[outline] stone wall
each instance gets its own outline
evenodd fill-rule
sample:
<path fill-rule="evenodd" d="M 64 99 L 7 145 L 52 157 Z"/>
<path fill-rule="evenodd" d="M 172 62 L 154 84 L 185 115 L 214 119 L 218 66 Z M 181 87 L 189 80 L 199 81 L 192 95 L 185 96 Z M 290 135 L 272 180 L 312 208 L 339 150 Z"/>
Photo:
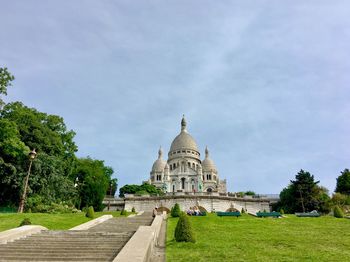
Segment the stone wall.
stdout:
<path fill-rule="evenodd" d="M 270 209 L 268 200 L 256 199 L 246 199 L 223 196 L 165 196 L 161 197 L 130 197 L 125 198 L 125 210 L 130 211 L 134 207 L 136 211 L 152 211 L 156 207 L 165 207 L 171 209 L 177 202 L 180 206 L 181 210 L 185 211 L 192 207 L 196 206 L 200 206 L 204 208 L 209 212 L 216 211 L 225 211 L 231 207 L 235 208 L 240 211 L 243 207 L 245 209 L 250 213 L 254 213 L 265 210 L 269 211 Z"/>

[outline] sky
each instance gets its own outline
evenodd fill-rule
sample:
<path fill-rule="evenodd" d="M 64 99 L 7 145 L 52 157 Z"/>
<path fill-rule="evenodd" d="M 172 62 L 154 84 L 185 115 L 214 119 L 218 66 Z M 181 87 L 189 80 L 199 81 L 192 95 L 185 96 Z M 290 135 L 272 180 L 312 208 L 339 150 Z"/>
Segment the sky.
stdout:
<path fill-rule="evenodd" d="M 63 1 L 0 1 L 0 67 L 6 66 L 16 78 L 9 90 L 5 102 L 21 101 L 26 105 L 47 113 L 62 116 L 68 128 L 76 132 L 75 141 L 79 149 L 78 156 L 104 160 L 106 165 L 113 167 L 120 186 L 127 184 L 139 184 L 148 178 L 153 163 L 156 159 L 159 146 L 167 153 L 174 138 L 180 131 L 181 116 L 185 114 L 189 133 L 195 138 L 203 158 L 206 144 L 222 179 L 226 178 L 229 192 L 252 190 L 258 193 L 279 193 L 301 169 L 308 171 L 332 192 L 335 188 L 336 179 L 345 168 L 350 168 L 350 18 L 350 1 L 316 0 L 258 1 L 254 0 L 234 1 L 179 0 L 139 1 Z"/>

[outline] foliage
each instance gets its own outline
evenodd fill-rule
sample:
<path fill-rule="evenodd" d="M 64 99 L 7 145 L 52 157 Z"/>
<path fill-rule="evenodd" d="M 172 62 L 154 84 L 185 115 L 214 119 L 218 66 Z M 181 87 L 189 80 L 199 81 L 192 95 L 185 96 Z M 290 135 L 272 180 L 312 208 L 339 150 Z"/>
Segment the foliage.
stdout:
<path fill-rule="evenodd" d="M 111 179 L 113 169 L 103 165 L 103 161 L 87 159 L 79 159 L 78 164 L 75 154 L 77 147 L 73 140 L 76 133 L 72 130 L 68 130 L 62 117 L 55 115 L 50 115 L 28 107 L 20 102 L 7 103 L 3 108 L 4 104 L 0 97 L 0 206 L 16 206 L 22 193 L 24 181 L 28 171 L 29 162 L 28 154 L 33 148 L 38 152 L 37 157 L 33 160 L 27 195 L 27 210 L 46 212 L 67 212 L 74 211 L 71 205 L 75 204 L 79 207 L 92 205 L 98 210 L 103 209 L 102 200 L 109 186 L 109 191 L 114 195 L 117 188 L 117 179 Z M 0 95 L 7 95 L 7 90 L 14 78 L 6 68 L 0 68 Z M 79 176 L 79 187 L 75 187 L 75 180 Z"/>
<path fill-rule="evenodd" d="M 342 174 L 337 178 L 337 180 L 335 192 L 343 194 L 350 195 L 350 173 L 349 169 L 344 169 L 344 171 L 340 173 Z"/>
<path fill-rule="evenodd" d="M 14 205 L 18 203 L 23 186 L 23 182 L 28 170 L 29 162 L 27 155 L 30 150 L 35 148 L 38 153 L 37 157 L 33 162 L 31 175 L 29 178 L 29 185 L 28 196 L 35 194 L 41 194 L 47 205 L 53 202 L 70 201 L 76 193 L 73 182 L 69 176 L 71 173 L 73 164 L 75 160 L 75 152 L 77 148 L 73 140 L 75 133 L 67 129 L 61 117 L 47 114 L 40 112 L 35 109 L 26 107 L 21 102 L 14 102 L 6 105 L 0 113 L 0 201 L 0 205 Z"/>
<path fill-rule="evenodd" d="M 128 185 L 128 184 L 120 188 L 119 192 L 119 196 L 122 197 L 126 196 L 124 195 L 127 194 L 131 194 L 142 195 L 146 194 L 155 195 L 163 195 L 164 193 L 162 190 L 162 189 L 156 187 L 156 186 L 146 183 L 145 183 L 141 185 L 134 185 L 136 184 Z"/>
<path fill-rule="evenodd" d="M 169 262 L 200 261 L 316 261 L 328 261 L 332 260 L 339 261 L 349 261 L 350 253 L 350 238 L 346 237 L 350 229 L 350 224 L 348 219 L 337 219 L 332 216 L 322 216 L 316 219 L 302 219 L 292 215 L 282 219 L 259 219 L 252 216 L 245 215 L 234 221 L 229 217 L 218 217 L 214 214 L 207 214 L 207 217 L 190 216 L 188 217 L 191 223 L 196 239 L 196 244 L 191 243 L 177 242 L 174 239 L 174 233 L 178 219 L 169 217 L 167 223 L 166 261 Z"/>
<path fill-rule="evenodd" d="M 120 214 L 123 216 L 126 216 L 127 214 L 126 210 L 124 209 L 123 209 Z"/>
<path fill-rule="evenodd" d="M 116 178 L 114 178 L 110 180 L 108 189 L 106 193 L 106 195 L 112 196 L 114 197 L 117 190 L 118 183 L 117 185 L 118 179 Z"/>
<path fill-rule="evenodd" d="M 92 206 L 98 211 L 103 210 L 102 202 L 104 198 L 110 183 L 113 170 L 111 167 L 105 166 L 103 161 L 91 159 L 90 156 L 86 158 L 77 159 L 76 167 L 73 171 L 72 175 L 76 181 L 76 187 L 78 191 L 78 202 L 77 204 L 79 207 Z"/>
<path fill-rule="evenodd" d="M 89 206 L 88 208 L 85 216 L 89 218 L 94 218 L 95 214 L 94 215 L 94 210 L 93 206 Z"/>
<path fill-rule="evenodd" d="M 284 209 L 282 207 L 279 212 L 280 212 L 281 215 L 285 214 Z"/>
<path fill-rule="evenodd" d="M 174 236 L 176 241 L 179 242 L 195 242 L 195 238 L 193 232 L 188 216 L 184 213 L 182 212 L 180 215 L 179 219 L 176 226 Z"/>
<path fill-rule="evenodd" d="M 242 214 L 246 213 L 245 209 L 242 207 L 241 212 Z"/>
<path fill-rule="evenodd" d="M 179 217 L 181 213 L 181 211 L 178 203 L 174 203 L 176 204 L 171 208 L 171 216 L 174 217 Z"/>
<path fill-rule="evenodd" d="M 14 76 L 10 73 L 6 67 L 2 68 L 1 66 L 0 69 L 0 95 L 2 94 L 7 95 L 7 88 L 13 84 L 10 83 L 14 80 Z M 0 110 L 4 104 L 3 100 L 0 97 Z"/>
<path fill-rule="evenodd" d="M 339 218 L 343 218 L 344 216 L 343 212 L 339 206 L 337 204 L 334 208 L 333 213 L 334 211 L 334 217 Z"/>
<path fill-rule="evenodd" d="M 19 226 L 30 225 L 32 224 L 29 218 L 24 218 L 20 224 Z"/>
<path fill-rule="evenodd" d="M 73 213 L 78 212 L 78 209 L 77 209 L 70 203 L 63 202 L 57 203 L 52 202 L 50 203 L 47 202 L 42 195 L 36 194 L 35 194 L 30 197 L 27 200 L 26 208 L 27 212 L 31 212 L 38 213 L 36 212 L 47 213 Z"/>
<path fill-rule="evenodd" d="M 134 213 L 135 213 L 135 208 L 133 206 L 131 212 Z"/>
<path fill-rule="evenodd" d="M 249 190 L 249 191 L 244 192 L 244 195 L 253 196 L 257 194 L 253 191 Z"/>
<path fill-rule="evenodd" d="M 280 196 L 280 200 L 273 208 L 276 210 L 283 209 L 287 213 L 304 212 L 308 211 L 317 210 L 322 213 L 329 213 L 331 205 L 330 204 L 330 198 L 328 195 L 328 191 L 326 188 L 318 186 L 319 181 L 315 181 L 313 176 L 308 172 L 301 170 L 291 182 L 288 186 L 281 191 Z"/>

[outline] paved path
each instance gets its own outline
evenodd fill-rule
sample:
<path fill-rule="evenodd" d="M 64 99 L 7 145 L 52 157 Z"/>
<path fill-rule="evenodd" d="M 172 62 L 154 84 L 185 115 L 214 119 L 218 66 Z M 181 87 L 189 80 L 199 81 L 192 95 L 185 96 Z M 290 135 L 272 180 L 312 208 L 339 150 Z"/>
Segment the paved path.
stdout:
<path fill-rule="evenodd" d="M 158 241 L 158 245 L 156 245 L 152 255 L 151 258 L 151 262 L 165 262 L 166 260 L 166 252 L 165 254 L 166 248 L 166 234 L 167 224 L 166 220 L 164 221 L 163 221 L 159 235 Z"/>
<path fill-rule="evenodd" d="M 32 235 L 6 244 L 0 244 L 0 261 L 112 261 L 122 248 L 132 236 L 140 225 L 150 225 L 153 219 L 150 213 L 145 213 L 141 215 L 129 218 L 113 218 L 93 227 L 86 231 L 42 231 L 41 233 Z"/>

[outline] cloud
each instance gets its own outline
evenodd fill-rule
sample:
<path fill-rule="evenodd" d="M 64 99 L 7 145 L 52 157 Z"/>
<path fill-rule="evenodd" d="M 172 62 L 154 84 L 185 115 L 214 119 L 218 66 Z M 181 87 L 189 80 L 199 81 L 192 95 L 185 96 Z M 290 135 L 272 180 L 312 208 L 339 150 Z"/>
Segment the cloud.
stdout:
<path fill-rule="evenodd" d="M 349 166 L 349 120 L 350 113 L 348 85 L 350 64 L 349 57 L 350 24 L 347 13 L 349 5 L 346 1 L 279 2 L 275 1 L 253 1 L 217 3 L 210 1 L 152 1 L 135 4 L 128 1 L 97 1 L 47 3 L 29 1 L 19 4 L 7 2 L 0 11 L 0 21 L 3 27 L 0 37 L 0 60 L 17 77 L 6 101 L 19 100 L 42 111 L 63 116 L 68 126 L 77 132 L 76 141 L 79 147 L 79 155 L 103 159 L 115 169 L 120 185 L 127 183 L 139 183 L 147 178 L 160 144 L 167 151 L 172 140 L 177 134 L 182 113 L 186 114 L 190 130 L 202 152 L 207 144 L 222 178 L 227 178 L 229 191 L 252 190 L 262 193 L 278 193 L 301 168 L 308 170 L 332 191 L 340 171 Z"/>

